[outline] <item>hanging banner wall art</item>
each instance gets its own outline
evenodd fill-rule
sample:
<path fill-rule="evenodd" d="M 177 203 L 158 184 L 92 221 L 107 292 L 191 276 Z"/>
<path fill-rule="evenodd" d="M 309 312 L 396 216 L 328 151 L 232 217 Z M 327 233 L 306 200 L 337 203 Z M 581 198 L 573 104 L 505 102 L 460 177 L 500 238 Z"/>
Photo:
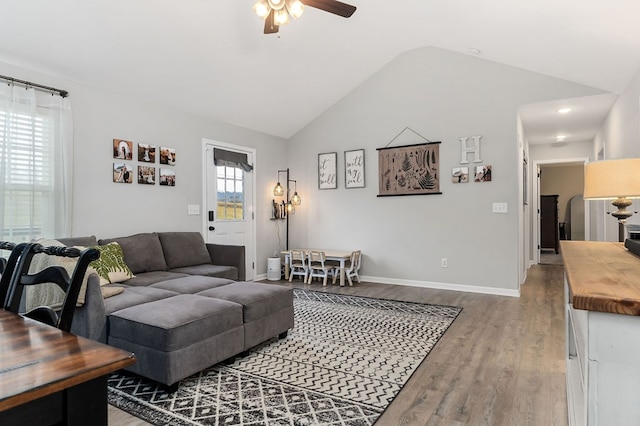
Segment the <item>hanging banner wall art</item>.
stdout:
<path fill-rule="evenodd" d="M 439 141 L 420 144 L 403 146 L 398 147 L 378 148 L 379 186 L 379 192 L 378 197 L 387 196 L 416 195 L 441 194 L 440 185 Z"/>

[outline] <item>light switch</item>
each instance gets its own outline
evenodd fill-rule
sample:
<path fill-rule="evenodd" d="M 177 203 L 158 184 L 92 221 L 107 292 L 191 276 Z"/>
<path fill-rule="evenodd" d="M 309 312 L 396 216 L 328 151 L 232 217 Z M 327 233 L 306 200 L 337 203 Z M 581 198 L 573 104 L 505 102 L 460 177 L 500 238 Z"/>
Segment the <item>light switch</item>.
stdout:
<path fill-rule="evenodd" d="M 200 206 L 198 205 L 188 205 L 188 215 L 199 215 L 200 213 Z"/>
<path fill-rule="evenodd" d="M 506 203 L 493 203 L 492 206 L 492 212 L 495 213 L 508 213 L 508 204 Z"/>

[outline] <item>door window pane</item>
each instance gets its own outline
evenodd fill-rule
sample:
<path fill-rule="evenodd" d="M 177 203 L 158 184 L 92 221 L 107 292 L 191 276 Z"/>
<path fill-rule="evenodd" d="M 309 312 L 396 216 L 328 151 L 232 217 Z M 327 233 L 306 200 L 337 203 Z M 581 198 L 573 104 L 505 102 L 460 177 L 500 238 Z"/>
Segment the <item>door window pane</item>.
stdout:
<path fill-rule="evenodd" d="M 243 183 L 244 177 L 244 173 L 242 169 L 234 167 L 222 166 L 216 166 L 217 186 L 217 216 L 218 220 L 225 220 L 229 221 L 245 219 L 244 214 L 244 187 Z"/>

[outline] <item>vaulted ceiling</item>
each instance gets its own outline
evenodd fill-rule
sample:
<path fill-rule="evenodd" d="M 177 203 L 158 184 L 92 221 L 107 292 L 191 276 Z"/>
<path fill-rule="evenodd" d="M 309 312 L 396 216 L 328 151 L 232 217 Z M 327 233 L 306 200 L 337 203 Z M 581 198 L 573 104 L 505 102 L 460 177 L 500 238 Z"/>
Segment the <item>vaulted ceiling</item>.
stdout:
<path fill-rule="evenodd" d="M 423 46 L 434 46 L 580 83 L 614 93 L 621 93 L 640 68 L 640 2 L 629 0 L 484 0 L 434 0 L 345 0 L 359 8 L 348 20 L 310 7 L 301 18 L 281 28 L 279 35 L 263 35 L 263 23 L 252 11 L 254 0 L 24 0 L 6 2 L 0 15 L 0 61 L 68 78 L 95 87 L 169 104 L 183 111 L 286 138 L 290 137 L 400 53 Z"/>

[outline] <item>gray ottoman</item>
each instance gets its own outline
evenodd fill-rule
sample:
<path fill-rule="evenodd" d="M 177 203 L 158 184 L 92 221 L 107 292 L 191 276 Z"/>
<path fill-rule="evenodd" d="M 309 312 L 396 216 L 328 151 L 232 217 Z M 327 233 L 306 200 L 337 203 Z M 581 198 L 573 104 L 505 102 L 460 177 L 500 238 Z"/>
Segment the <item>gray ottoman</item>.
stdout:
<path fill-rule="evenodd" d="M 243 308 L 244 331 L 244 351 L 275 336 L 284 337 L 289 329 L 294 327 L 293 289 L 279 285 L 248 282 L 235 282 L 226 285 L 199 292 L 197 295 L 220 299 L 241 304 Z"/>
<path fill-rule="evenodd" d="M 183 294 L 123 309 L 111 313 L 109 320 L 110 326 L 108 344 L 134 353 L 139 361 L 126 369 L 169 386 L 187 377 L 243 351 L 244 347 L 243 308 L 240 304 L 229 301 L 188 294 Z"/>

